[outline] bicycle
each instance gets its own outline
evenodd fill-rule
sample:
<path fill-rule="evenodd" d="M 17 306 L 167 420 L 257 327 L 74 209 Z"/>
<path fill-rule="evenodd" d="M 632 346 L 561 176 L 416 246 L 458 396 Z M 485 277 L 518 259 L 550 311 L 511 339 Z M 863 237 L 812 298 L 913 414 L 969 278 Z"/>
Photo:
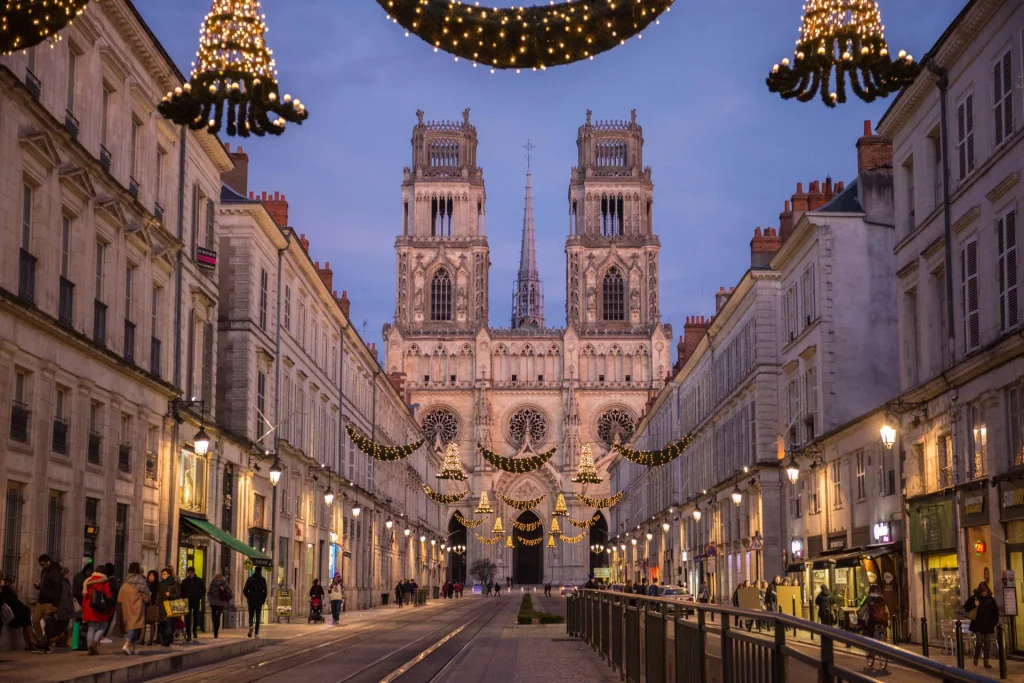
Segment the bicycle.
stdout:
<path fill-rule="evenodd" d="M 866 664 L 870 669 L 874 669 L 876 661 L 880 663 L 880 670 L 884 671 L 887 670 L 888 660 L 884 655 L 876 655 L 869 652 L 866 656 Z M 872 637 L 877 640 L 884 642 L 886 641 L 886 634 L 887 626 L 879 624 L 874 627 L 874 631 Z"/>

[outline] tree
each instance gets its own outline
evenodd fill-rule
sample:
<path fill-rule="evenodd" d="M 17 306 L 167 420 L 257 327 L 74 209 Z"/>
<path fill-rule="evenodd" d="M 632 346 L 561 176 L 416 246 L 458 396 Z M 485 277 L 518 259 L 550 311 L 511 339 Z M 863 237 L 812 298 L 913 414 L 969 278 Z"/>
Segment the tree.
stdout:
<path fill-rule="evenodd" d="M 469 569 L 469 573 L 471 577 L 478 580 L 482 585 L 493 581 L 494 577 L 497 572 L 497 566 L 491 560 L 484 558 L 479 558 L 474 561 Z"/>

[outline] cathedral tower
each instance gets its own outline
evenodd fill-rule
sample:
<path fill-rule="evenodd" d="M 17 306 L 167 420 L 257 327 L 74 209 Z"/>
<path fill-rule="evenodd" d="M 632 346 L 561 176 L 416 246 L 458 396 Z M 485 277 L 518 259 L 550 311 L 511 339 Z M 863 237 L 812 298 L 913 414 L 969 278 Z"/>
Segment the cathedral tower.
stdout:
<path fill-rule="evenodd" d="M 532 193 L 532 176 L 530 168 L 530 157 L 534 146 L 528 141 L 524 147 L 527 151 L 527 171 L 520 265 L 518 276 L 513 292 L 511 328 L 515 329 L 520 328 L 545 328 L 543 289 L 537 266 Z"/>
<path fill-rule="evenodd" d="M 395 243 L 397 262 L 395 323 L 399 328 L 444 331 L 471 331 L 487 324 L 489 248 L 485 234 L 486 194 L 482 169 L 476 165 L 477 133 L 465 109 L 461 122 L 441 121 L 424 121 L 424 112 L 417 111 L 417 122 L 412 135 L 412 166 L 405 168 L 402 189 L 402 231 Z"/>
<path fill-rule="evenodd" d="M 578 165 L 572 169 L 569 190 L 569 234 L 566 241 L 567 269 L 567 323 L 582 332 L 648 333 L 660 323 L 658 292 L 658 258 L 660 244 L 652 228 L 653 186 L 650 167 L 643 167 L 643 133 L 633 110 L 629 121 L 592 121 L 592 114 L 588 109 L 585 124 L 578 129 Z"/>

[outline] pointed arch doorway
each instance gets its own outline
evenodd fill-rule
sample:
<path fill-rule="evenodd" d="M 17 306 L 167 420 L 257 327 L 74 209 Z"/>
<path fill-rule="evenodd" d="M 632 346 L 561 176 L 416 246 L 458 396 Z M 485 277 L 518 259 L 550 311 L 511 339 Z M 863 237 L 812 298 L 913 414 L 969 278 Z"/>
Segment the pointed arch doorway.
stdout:
<path fill-rule="evenodd" d="M 519 531 L 513 527 L 509 532 L 515 534 L 515 547 L 513 551 L 513 582 L 518 585 L 537 585 L 543 582 L 544 527 L 542 526 L 532 531 Z M 516 521 L 523 524 L 537 523 L 541 519 L 533 512 L 528 510 L 520 514 Z M 519 539 L 524 539 L 531 542 L 537 538 L 541 541 L 532 545 L 527 545 Z"/>

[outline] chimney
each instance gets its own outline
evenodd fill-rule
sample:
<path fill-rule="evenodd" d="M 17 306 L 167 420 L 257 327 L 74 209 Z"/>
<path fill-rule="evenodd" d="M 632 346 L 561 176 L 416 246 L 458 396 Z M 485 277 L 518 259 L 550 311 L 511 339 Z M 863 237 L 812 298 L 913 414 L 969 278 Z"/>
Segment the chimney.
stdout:
<path fill-rule="evenodd" d="M 282 227 L 289 225 L 289 210 L 286 196 L 275 191 L 272 196 L 265 192 L 263 192 L 260 199 L 267 211 L 278 225 Z"/>
<path fill-rule="evenodd" d="M 406 373 L 396 371 L 389 374 L 388 378 L 391 384 L 402 398 L 403 402 L 409 404 L 409 397 L 406 390 Z"/>
<path fill-rule="evenodd" d="M 834 196 L 834 192 L 830 175 L 822 186 L 817 180 L 812 183 L 812 191 L 808 197 L 808 211 L 814 211 L 826 205 Z"/>
<path fill-rule="evenodd" d="M 716 306 L 716 313 L 718 313 L 726 304 L 731 294 L 732 290 L 728 290 L 724 287 L 720 287 L 720 290 L 715 294 Z"/>
<path fill-rule="evenodd" d="M 316 262 L 316 268 L 321 279 L 329 291 L 333 291 L 333 272 L 330 267 L 330 263 L 326 262 L 323 268 L 320 267 L 319 262 Z"/>
<path fill-rule="evenodd" d="M 374 359 L 374 360 L 379 362 L 378 355 L 378 351 L 375 343 L 366 343 L 367 347 Z"/>
<path fill-rule="evenodd" d="M 234 167 L 229 171 L 221 175 L 222 182 L 240 195 L 244 196 L 248 195 L 248 172 L 249 158 L 240 145 L 235 152 L 231 152 L 230 143 L 225 143 L 225 148 L 234 163 Z"/>
<path fill-rule="evenodd" d="M 792 232 L 793 228 L 793 215 L 791 202 L 787 199 L 784 203 L 784 211 L 779 216 L 779 235 L 782 241 L 786 241 Z"/>
<path fill-rule="evenodd" d="M 873 134 L 870 120 L 864 122 L 864 135 L 857 141 L 858 161 L 858 173 L 882 169 L 893 169 L 893 150 L 892 141 Z"/>
<path fill-rule="evenodd" d="M 759 268 L 768 266 L 772 258 L 781 247 L 782 243 L 782 239 L 774 228 L 766 228 L 762 234 L 760 226 L 754 230 L 754 235 L 750 243 L 751 255 L 751 268 Z"/>
<path fill-rule="evenodd" d="M 300 242 L 303 248 L 308 255 L 309 252 L 309 241 L 306 237 L 304 233 L 300 235 Z"/>
<path fill-rule="evenodd" d="M 687 316 L 684 328 L 684 334 L 680 339 L 678 349 L 677 368 L 681 369 L 689 359 L 704 336 L 711 322 L 711 319 L 707 319 L 703 316 Z"/>
<path fill-rule="evenodd" d="M 347 295 L 347 290 L 343 290 L 341 297 L 338 301 L 339 308 L 347 321 L 350 317 L 350 301 Z"/>

